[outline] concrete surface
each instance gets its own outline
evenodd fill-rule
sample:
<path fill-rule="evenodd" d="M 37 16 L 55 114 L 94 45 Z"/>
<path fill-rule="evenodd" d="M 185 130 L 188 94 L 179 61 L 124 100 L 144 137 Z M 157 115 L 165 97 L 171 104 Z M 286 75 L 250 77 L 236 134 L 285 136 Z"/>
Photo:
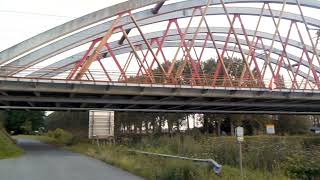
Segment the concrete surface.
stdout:
<path fill-rule="evenodd" d="M 41 143 L 41 142 L 33 140 L 19 139 L 18 143 L 26 152 L 26 154 L 16 159 L 12 159 L 0 160 L 0 179 L 3 180 L 118 180 L 134 180 L 143 179 L 117 168 L 106 164 L 98 160 L 78 154 L 59 149 L 53 146 Z"/>

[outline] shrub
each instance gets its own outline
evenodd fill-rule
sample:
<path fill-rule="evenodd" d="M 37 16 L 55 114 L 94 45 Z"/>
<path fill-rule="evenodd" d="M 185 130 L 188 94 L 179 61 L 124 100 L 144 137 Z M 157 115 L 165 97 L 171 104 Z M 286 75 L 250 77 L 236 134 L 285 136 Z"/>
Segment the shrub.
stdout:
<path fill-rule="evenodd" d="M 52 131 L 48 131 L 47 134 L 48 137 L 53 138 L 54 138 L 54 132 Z"/>
<path fill-rule="evenodd" d="M 317 139 L 317 136 L 311 136 L 309 137 L 304 139 L 303 143 L 306 149 L 307 148 L 308 148 L 316 146 L 320 146 L 320 140 L 319 136 Z"/>
<path fill-rule="evenodd" d="M 53 131 L 49 131 L 48 134 L 48 136 L 53 138 L 57 140 L 59 144 L 60 143 L 64 145 L 71 145 L 75 143 L 75 138 L 71 133 L 59 128 L 57 128 L 57 129 L 52 132 Z"/>
<path fill-rule="evenodd" d="M 311 180 L 313 179 L 320 178 L 320 164 L 314 160 L 312 159 L 308 159 L 300 155 L 295 155 L 289 158 L 288 159 L 286 169 L 287 175 L 290 177 L 300 179 L 306 179 Z"/>
<path fill-rule="evenodd" d="M 65 133 L 66 132 L 62 129 L 58 128 L 56 129 L 55 129 L 53 133 L 53 137 L 56 139 L 60 139 Z"/>

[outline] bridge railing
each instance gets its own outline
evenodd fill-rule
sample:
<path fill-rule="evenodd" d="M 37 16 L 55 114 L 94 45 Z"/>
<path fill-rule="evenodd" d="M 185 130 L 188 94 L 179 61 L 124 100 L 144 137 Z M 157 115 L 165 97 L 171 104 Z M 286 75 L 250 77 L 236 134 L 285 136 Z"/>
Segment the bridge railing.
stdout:
<path fill-rule="evenodd" d="M 65 72 L 60 68 L 47 68 L 43 69 L 40 67 L 32 67 L 14 75 L 10 75 L 0 76 L 2 79 L 11 78 L 16 78 L 30 80 L 61 80 L 86 82 L 103 83 L 123 83 L 146 84 L 168 85 L 181 86 L 189 86 L 193 87 L 198 86 L 202 86 L 214 88 L 256 88 L 274 90 L 274 89 L 281 90 L 289 90 L 293 91 L 298 90 L 306 90 L 319 91 L 320 84 L 316 84 L 316 83 L 306 79 L 292 81 L 281 78 L 275 79 L 262 79 L 258 77 L 253 79 L 245 75 L 229 76 L 228 78 L 224 75 L 217 76 L 215 79 L 212 73 L 205 73 L 195 76 L 190 73 L 185 73 L 178 77 L 174 73 L 163 75 L 165 74 L 153 72 L 151 73 L 128 71 L 124 73 L 113 71 L 106 71 L 99 69 L 90 69 L 81 80 L 67 79 L 69 72 Z M 18 69 L 20 67 L 11 67 L 10 71 L 14 69 Z"/>

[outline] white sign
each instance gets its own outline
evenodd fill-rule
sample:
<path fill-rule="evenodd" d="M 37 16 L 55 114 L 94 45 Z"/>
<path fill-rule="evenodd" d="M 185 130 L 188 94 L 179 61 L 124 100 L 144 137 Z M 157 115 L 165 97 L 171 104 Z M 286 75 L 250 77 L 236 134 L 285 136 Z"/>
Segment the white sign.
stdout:
<path fill-rule="evenodd" d="M 275 126 L 273 124 L 269 124 L 267 125 L 266 126 L 266 130 L 267 134 L 275 134 Z"/>
<path fill-rule="evenodd" d="M 239 127 L 236 128 L 235 131 L 237 138 L 238 141 L 240 142 L 244 141 L 244 137 L 243 139 L 244 133 L 244 128 L 239 126 Z"/>
<path fill-rule="evenodd" d="M 236 136 L 239 137 L 243 137 L 244 135 L 244 128 L 239 126 L 239 127 L 236 128 Z"/>
<path fill-rule="evenodd" d="M 90 110 L 89 113 L 89 139 L 106 139 L 114 136 L 114 112 L 112 111 L 106 111 Z"/>

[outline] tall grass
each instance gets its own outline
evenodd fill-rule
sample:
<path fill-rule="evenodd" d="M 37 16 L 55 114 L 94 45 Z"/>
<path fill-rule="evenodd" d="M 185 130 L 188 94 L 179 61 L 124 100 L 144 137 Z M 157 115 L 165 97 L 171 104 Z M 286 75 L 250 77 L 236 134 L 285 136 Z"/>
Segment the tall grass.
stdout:
<path fill-rule="evenodd" d="M 319 150 L 320 144 L 320 136 L 255 136 L 253 137 L 245 137 L 245 141 L 243 143 L 243 163 L 245 167 L 253 170 L 257 170 L 269 172 L 277 172 L 281 169 L 284 170 L 288 166 L 288 160 L 293 158 L 298 155 L 307 161 L 312 159 L 320 164 L 320 154 Z M 134 143 L 130 144 L 130 147 L 142 150 L 161 153 L 173 154 L 191 157 L 204 158 L 211 158 L 222 164 L 234 167 L 238 167 L 239 163 L 239 146 L 235 137 L 218 137 L 198 136 L 178 135 L 171 137 L 167 136 L 157 137 L 158 138 L 152 137 L 143 138 L 140 143 Z"/>
<path fill-rule="evenodd" d="M 23 154 L 23 150 L 19 148 L 11 138 L 5 131 L 5 130 L 0 127 L 0 159 L 9 158 L 15 157 L 20 155 Z"/>
<path fill-rule="evenodd" d="M 87 154 L 88 155 L 104 161 L 112 165 L 114 165 L 140 176 L 146 179 L 167 180 L 212 180 L 210 179 L 228 180 L 239 179 L 240 174 L 239 169 L 229 166 L 223 166 L 223 170 L 220 177 L 214 174 L 214 173 L 208 165 L 204 164 L 198 164 L 190 161 L 167 159 L 159 157 L 149 156 L 127 152 L 128 148 L 125 146 L 114 146 L 110 145 L 97 147 L 99 146 L 89 144 L 82 143 L 67 147 L 74 151 Z M 257 171 L 251 170 L 245 170 L 246 179 L 251 180 L 255 180 L 257 179 L 262 180 L 277 179 L 277 180 L 288 179 L 282 174 L 273 174 L 266 172 Z"/>

